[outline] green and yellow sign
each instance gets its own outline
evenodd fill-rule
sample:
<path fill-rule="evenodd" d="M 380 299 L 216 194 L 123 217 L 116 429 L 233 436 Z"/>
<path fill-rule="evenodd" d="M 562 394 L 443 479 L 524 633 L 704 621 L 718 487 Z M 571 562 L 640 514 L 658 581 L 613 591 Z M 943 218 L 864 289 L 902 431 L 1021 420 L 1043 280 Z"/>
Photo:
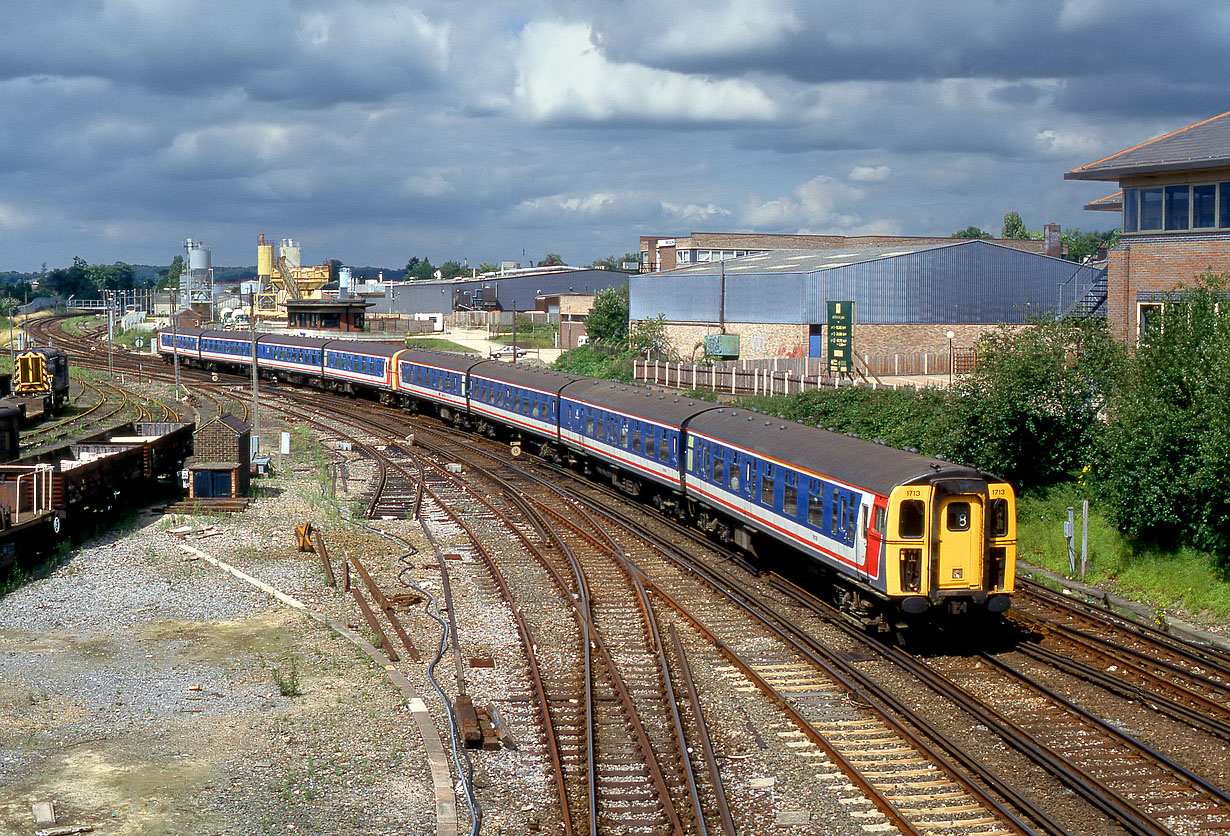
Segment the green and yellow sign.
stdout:
<path fill-rule="evenodd" d="M 854 313 L 854 301 L 827 301 L 827 344 L 828 370 L 829 374 L 848 373 L 852 371 Z"/>

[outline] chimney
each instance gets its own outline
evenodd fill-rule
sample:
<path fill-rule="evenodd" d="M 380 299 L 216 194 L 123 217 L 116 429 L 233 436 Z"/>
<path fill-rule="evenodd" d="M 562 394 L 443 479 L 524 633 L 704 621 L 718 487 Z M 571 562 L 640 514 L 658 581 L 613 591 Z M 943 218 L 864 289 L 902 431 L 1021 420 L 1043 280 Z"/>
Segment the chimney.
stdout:
<path fill-rule="evenodd" d="M 1044 255 L 1061 258 L 1063 254 L 1063 248 L 1060 231 L 1060 225 L 1056 223 L 1048 223 L 1044 226 L 1043 245 L 1043 251 Z"/>

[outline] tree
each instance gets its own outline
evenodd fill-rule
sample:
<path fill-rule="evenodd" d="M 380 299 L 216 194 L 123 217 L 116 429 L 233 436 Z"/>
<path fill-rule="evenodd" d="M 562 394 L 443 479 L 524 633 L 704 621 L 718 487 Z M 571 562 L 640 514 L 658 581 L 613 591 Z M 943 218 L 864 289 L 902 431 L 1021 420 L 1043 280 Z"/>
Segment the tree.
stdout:
<path fill-rule="evenodd" d="M 1061 234 L 1061 239 L 1066 248 L 1066 258 L 1075 262 L 1080 262 L 1095 255 L 1100 247 L 1110 248 L 1115 246 L 1118 242 L 1120 231 L 1116 229 L 1101 231 L 1091 231 L 1082 233 L 1079 229 L 1064 229 Z"/>
<path fill-rule="evenodd" d="M 542 260 L 537 263 L 538 267 L 560 266 L 565 265 L 565 262 L 558 253 L 550 253 Z"/>
<path fill-rule="evenodd" d="M 1004 239 L 1026 239 L 1031 237 L 1022 220 L 1020 215 L 1015 211 L 1010 211 L 1004 215 L 1001 237 Z"/>
<path fill-rule="evenodd" d="M 965 229 L 953 233 L 952 237 L 963 239 L 990 239 L 994 237 L 989 233 L 984 231 L 976 226 L 970 226 Z"/>
<path fill-rule="evenodd" d="M 479 274 L 494 273 L 498 273 L 500 269 L 498 265 L 484 261 L 478 266 L 477 270 Z"/>
<path fill-rule="evenodd" d="M 157 290 L 178 289 L 180 285 L 180 278 L 183 268 L 183 255 L 176 255 L 173 259 L 168 269 L 163 272 L 157 284 Z"/>
<path fill-rule="evenodd" d="M 611 255 L 604 259 L 596 259 L 590 266 L 594 268 L 615 271 L 622 271 L 624 263 L 639 263 L 639 253 L 625 253 L 621 258 Z"/>
<path fill-rule="evenodd" d="M 420 260 L 416 258 L 412 258 L 407 264 L 407 268 L 406 279 L 412 279 L 427 280 L 433 278 L 436 269 L 427 258 Z"/>
<path fill-rule="evenodd" d="M 70 296 L 81 298 L 92 298 L 97 296 L 99 289 L 88 272 L 89 264 L 79 257 L 74 257 L 72 266 L 68 268 L 58 268 L 51 271 L 47 277 L 46 284 L 53 294 L 66 298 Z"/>
<path fill-rule="evenodd" d="M 629 332 L 629 343 L 631 350 L 639 354 L 644 354 L 647 359 L 652 359 L 656 356 L 663 357 L 672 355 L 672 345 L 667 330 L 665 314 L 659 313 L 655 319 L 641 320 L 631 324 Z"/>
<path fill-rule="evenodd" d="M 986 335 L 980 347 L 977 371 L 955 384 L 949 406 L 953 414 L 953 448 L 947 456 L 991 472 L 1024 487 L 1046 486 L 1062 480 L 1085 464 L 1100 426 L 1098 415 L 1122 373 L 1126 349 L 1111 337 L 1103 320 L 1057 320 L 1039 318 L 1026 329 L 1003 327 Z"/>
<path fill-rule="evenodd" d="M 628 285 L 624 284 L 618 288 L 609 288 L 601 290 L 596 294 L 594 303 L 586 319 L 586 331 L 590 341 L 600 341 L 622 349 L 627 345 L 629 308 Z"/>
<path fill-rule="evenodd" d="M 1093 482 L 1112 508 L 1112 519 L 1125 533 L 1158 544 L 1186 543 L 1214 553 L 1222 569 L 1230 568 L 1230 434 L 1230 307 L 1225 303 L 1230 292 L 1230 275 L 1202 274 L 1192 286 L 1172 295 L 1144 332 L 1125 381 L 1109 404 L 1107 426 L 1092 467 Z"/>
<path fill-rule="evenodd" d="M 440 265 L 439 270 L 443 279 L 450 279 L 468 275 L 468 270 L 460 263 L 454 260 L 449 260 Z"/>

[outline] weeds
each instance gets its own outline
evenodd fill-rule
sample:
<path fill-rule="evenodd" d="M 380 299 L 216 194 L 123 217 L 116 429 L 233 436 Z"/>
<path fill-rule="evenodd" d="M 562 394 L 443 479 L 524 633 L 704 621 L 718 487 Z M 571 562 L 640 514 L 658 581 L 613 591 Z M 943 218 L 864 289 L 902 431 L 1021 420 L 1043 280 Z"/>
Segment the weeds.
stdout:
<path fill-rule="evenodd" d="M 303 695 L 300 686 L 297 659 L 292 656 L 285 673 L 281 667 L 271 667 L 271 675 L 274 683 L 282 696 L 291 697 Z"/>

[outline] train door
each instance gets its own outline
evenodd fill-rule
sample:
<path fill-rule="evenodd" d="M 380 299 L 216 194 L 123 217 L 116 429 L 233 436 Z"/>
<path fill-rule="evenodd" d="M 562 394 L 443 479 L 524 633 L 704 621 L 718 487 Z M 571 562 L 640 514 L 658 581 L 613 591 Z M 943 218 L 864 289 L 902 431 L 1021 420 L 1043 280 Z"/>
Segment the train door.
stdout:
<path fill-rule="evenodd" d="M 984 528 L 982 498 L 974 494 L 947 495 L 940 500 L 939 515 L 939 536 L 938 555 L 935 561 L 936 571 L 936 586 L 940 589 L 964 589 L 981 587 L 981 573 L 985 532 Z"/>

